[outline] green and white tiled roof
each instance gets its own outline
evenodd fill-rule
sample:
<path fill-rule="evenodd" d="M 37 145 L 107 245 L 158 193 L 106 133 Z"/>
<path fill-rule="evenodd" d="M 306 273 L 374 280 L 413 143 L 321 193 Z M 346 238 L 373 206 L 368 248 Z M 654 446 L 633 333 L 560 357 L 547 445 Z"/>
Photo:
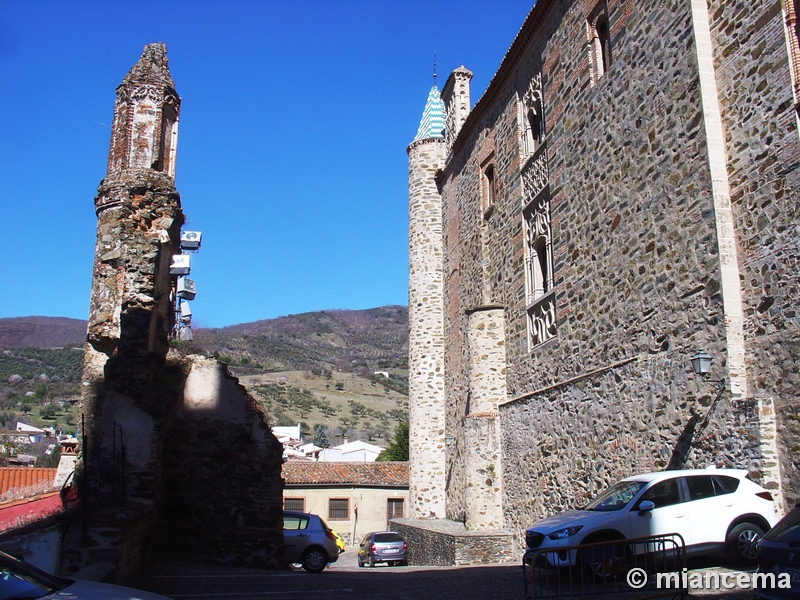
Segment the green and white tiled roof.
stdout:
<path fill-rule="evenodd" d="M 418 131 L 413 141 L 428 139 L 443 139 L 445 126 L 445 107 L 440 95 L 438 88 L 434 85 L 430 90 Z"/>

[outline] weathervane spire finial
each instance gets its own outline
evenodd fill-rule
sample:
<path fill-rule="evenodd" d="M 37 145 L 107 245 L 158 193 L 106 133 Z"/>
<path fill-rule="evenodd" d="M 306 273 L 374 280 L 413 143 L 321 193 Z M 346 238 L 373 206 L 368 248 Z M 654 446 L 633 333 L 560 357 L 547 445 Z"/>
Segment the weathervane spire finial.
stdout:
<path fill-rule="evenodd" d="M 435 87 L 436 85 L 437 74 L 436 71 L 436 51 L 434 51 L 433 71 L 433 83 Z"/>

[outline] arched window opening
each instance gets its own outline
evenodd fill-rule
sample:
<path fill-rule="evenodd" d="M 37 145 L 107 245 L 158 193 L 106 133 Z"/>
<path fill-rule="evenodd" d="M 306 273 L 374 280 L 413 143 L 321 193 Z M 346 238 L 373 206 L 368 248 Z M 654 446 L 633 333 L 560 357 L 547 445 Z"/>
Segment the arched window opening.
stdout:
<path fill-rule="evenodd" d="M 545 294 L 549 289 L 548 278 L 549 280 L 549 273 L 547 253 L 547 243 L 545 237 L 539 237 L 536 241 L 533 248 L 534 256 L 533 264 L 534 270 L 534 297 L 537 298 Z"/>
<path fill-rule="evenodd" d="M 608 72 L 612 63 L 611 44 L 610 26 L 606 2 L 601 2 L 596 6 L 587 19 L 587 24 L 589 39 L 591 74 L 592 85 Z"/>
<path fill-rule="evenodd" d="M 597 19 L 596 26 L 596 31 L 600 54 L 599 59 L 599 63 L 602 67 L 602 74 L 607 72 L 611 63 L 611 53 L 609 29 L 608 19 L 606 15 L 602 15 Z"/>
<path fill-rule="evenodd" d="M 490 164 L 484 168 L 483 177 L 482 210 L 485 220 L 490 217 L 496 203 L 497 188 L 494 164 Z"/>
<path fill-rule="evenodd" d="M 543 121 L 541 111 L 541 107 L 537 107 L 539 110 L 532 108 L 528 110 L 528 120 L 532 141 L 532 146 L 534 150 L 540 146 L 543 138 Z"/>

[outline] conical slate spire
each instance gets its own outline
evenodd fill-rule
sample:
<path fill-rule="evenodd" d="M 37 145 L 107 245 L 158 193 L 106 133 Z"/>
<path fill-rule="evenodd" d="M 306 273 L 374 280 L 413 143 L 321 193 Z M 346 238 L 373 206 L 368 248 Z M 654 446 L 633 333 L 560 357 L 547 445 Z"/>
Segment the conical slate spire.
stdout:
<path fill-rule="evenodd" d="M 162 43 L 153 43 L 145 46 L 142 54 L 139 60 L 122 80 L 122 85 L 126 86 L 144 83 L 158 83 L 170 88 L 174 88 L 174 84 L 169 71 L 166 53 L 166 46 Z"/>
<path fill-rule="evenodd" d="M 443 139 L 445 127 L 445 107 L 440 95 L 438 88 L 435 84 L 430 90 L 423 114 L 414 142 L 425 139 Z"/>

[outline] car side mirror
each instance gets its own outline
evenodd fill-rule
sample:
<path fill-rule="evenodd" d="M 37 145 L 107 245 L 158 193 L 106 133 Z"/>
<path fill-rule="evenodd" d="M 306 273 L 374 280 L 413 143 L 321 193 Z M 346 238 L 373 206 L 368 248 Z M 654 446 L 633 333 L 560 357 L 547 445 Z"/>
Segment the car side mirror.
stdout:
<path fill-rule="evenodd" d="M 649 500 L 643 500 L 639 505 L 639 514 L 642 515 L 647 512 L 651 511 L 655 508 L 655 504 Z"/>

